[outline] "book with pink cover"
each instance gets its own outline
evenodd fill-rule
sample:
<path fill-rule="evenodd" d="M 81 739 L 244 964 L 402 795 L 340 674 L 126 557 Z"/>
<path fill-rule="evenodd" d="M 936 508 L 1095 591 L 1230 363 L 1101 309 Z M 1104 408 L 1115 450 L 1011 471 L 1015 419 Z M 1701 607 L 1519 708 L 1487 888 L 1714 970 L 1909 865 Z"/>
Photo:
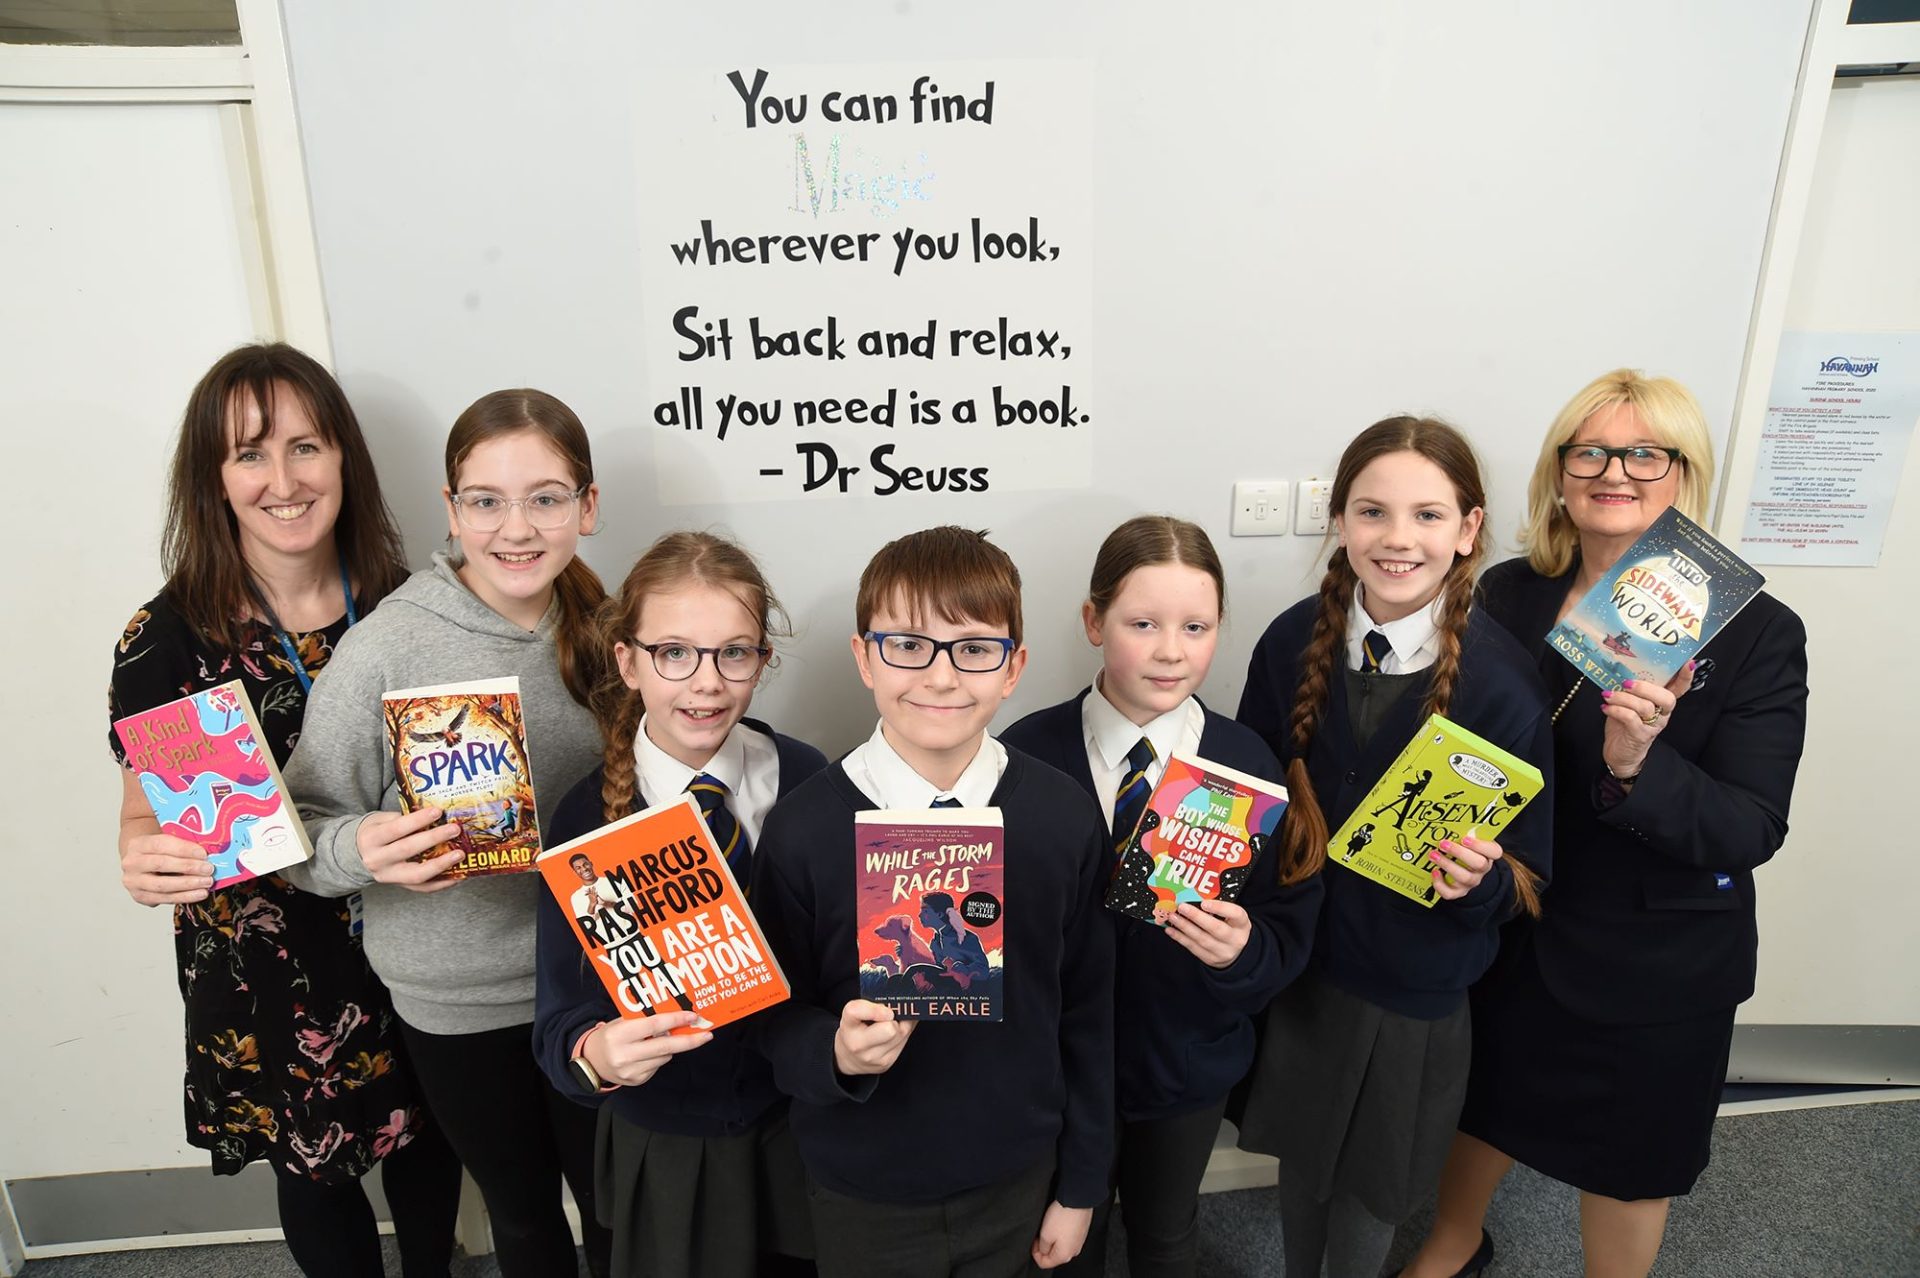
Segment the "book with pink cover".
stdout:
<path fill-rule="evenodd" d="M 205 849 L 213 865 L 216 890 L 310 859 L 313 852 L 241 682 L 232 681 L 118 720 L 113 724 L 139 785 L 163 833 L 189 840 Z"/>

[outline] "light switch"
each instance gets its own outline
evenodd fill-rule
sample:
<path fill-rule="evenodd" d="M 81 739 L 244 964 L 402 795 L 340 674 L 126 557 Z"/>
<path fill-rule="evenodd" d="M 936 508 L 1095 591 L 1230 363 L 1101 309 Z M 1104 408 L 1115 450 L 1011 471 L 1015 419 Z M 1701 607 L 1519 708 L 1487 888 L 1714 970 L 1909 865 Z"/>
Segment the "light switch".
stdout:
<path fill-rule="evenodd" d="M 1232 536 L 1257 536 L 1284 535 L 1288 530 L 1288 483 L 1284 481 L 1241 481 L 1235 483 L 1233 490 L 1233 507 L 1230 530 Z"/>

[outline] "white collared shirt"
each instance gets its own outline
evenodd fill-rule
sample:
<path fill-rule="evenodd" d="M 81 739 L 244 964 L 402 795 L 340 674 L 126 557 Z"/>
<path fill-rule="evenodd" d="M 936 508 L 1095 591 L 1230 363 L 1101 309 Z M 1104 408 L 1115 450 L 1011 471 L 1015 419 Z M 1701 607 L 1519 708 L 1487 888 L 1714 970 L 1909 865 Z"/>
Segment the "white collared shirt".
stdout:
<path fill-rule="evenodd" d="M 1117 790 L 1126 772 L 1128 754 L 1143 735 L 1155 750 L 1155 759 L 1146 772 L 1149 786 L 1157 784 L 1172 753 L 1196 754 L 1204 723 L 1204 711 L 1197 699 L 1189 696 L 1182 703 L 1143 726 L 1134 724 L 1107 700 L 1101 690 L 1104 671 L 1082 702 L 1083 738 L 1096 797 L 1110 829 Z"/>
<path fill-rule="evenodd" d="M 667 804 L 677 799 L 700 772 L 706 772 L 725 784 L 730 792 L 726 803 L 751 847 L 757 844 L 764 817 L 778 796 L 780 780 L 777 746 L 771 737 L 736 723 L 704 768 L 693 769 L 664 752 L 647 737 L 644 715 L 635 738 L 636 777 L 651 807 Z"/>
<path fill-rule="evenodd" d="M 1393 649 L 1379 667 L 1379 674 L 1411 674 L 1427 669 L 1437 660 L 1439 648 L 1437 611 L 1444 596 L 1437 596 L 1425 607 L 1405 617 L 1386 623 L 1375 622 L 1364 608 L 1364 586 L 1356 583 L 1347 621 L 1346 645 L 1349 670 L 1363 670 L 1364 638 L 1370 630 L 1380 630 L 1385 636 Z"/>
<path fill-rule="evenodd" d="M 878 724 L 870 737 L 846 756 L 842 765 L 849 778 L 872 801 L 882 809 L 930 808 L 936 798 L 957 798 L 964 807 L 988 807 L 1007 764 L 1007 750 L 991 734 L 983 734 L 981 746 L 951 789 L 941 790 L 919 775 L 897 752 L 885 737 L 883 724 Z"/>

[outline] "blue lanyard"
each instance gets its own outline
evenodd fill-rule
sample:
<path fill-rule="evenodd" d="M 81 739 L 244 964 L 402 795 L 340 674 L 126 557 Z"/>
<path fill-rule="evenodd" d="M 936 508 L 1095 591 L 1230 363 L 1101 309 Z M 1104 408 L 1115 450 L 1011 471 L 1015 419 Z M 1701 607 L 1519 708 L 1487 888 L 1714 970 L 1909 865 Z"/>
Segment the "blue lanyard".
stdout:
<path fill-rule="evenodd" d="M 249 576 L 248 585 L 255 603 L 259 607 L 283 650 L 304 693 L 311 694 L 312 680 L 306 670 L 298 649 L 257 586 Z M 345 601 L 347 624 L 349 628 L 358 622 L 357 609 L 351 590 L 347 558 L 342 547 L 339 557 L 339 575 Z"/>

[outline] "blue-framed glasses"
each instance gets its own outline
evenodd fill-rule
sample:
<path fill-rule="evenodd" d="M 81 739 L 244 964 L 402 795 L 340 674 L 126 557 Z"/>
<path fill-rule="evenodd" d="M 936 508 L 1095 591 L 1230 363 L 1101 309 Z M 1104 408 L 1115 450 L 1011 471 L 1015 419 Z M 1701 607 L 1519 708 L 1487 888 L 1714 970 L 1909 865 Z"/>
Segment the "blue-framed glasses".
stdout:
<path fill-rule="evenodd" d="M 929 668 L 940 653 L 945 651 L 956 671 L 964 673 L 989 673 L 1003 668 L 1017 645 L 1013 639 L 1006 637 L 971 637 L 939 642 L 927 636 L 908 633 L 867 631 L 862 638 L 877 645 L 882 662 L 896 668 L 917 670 Z"/>

